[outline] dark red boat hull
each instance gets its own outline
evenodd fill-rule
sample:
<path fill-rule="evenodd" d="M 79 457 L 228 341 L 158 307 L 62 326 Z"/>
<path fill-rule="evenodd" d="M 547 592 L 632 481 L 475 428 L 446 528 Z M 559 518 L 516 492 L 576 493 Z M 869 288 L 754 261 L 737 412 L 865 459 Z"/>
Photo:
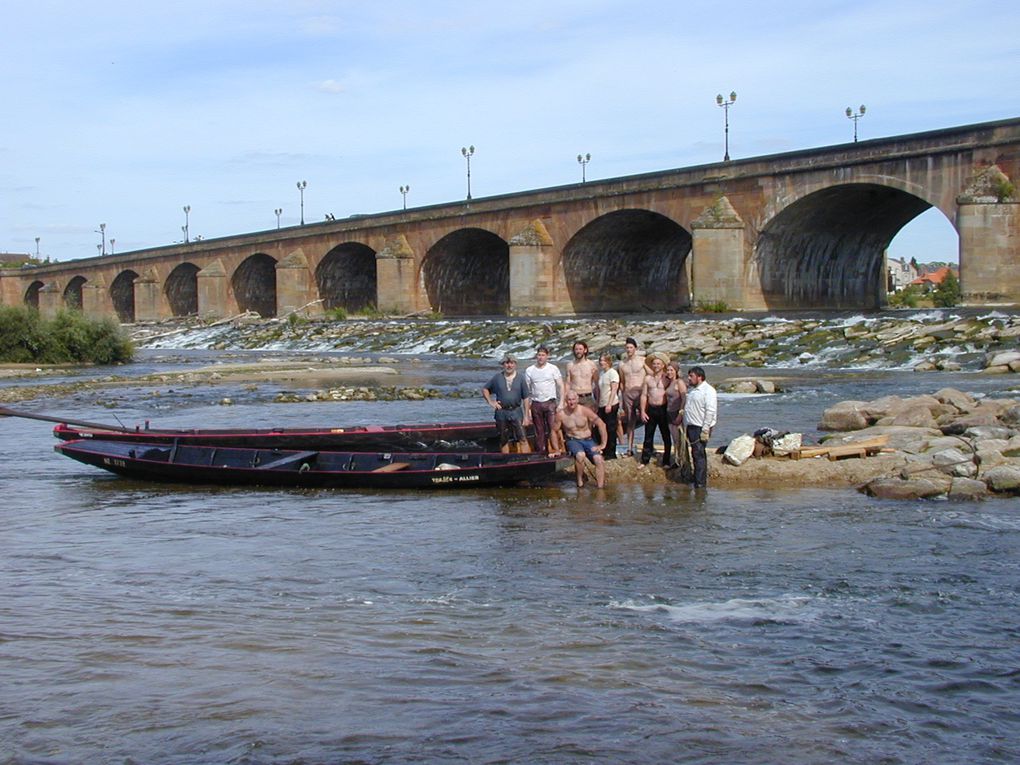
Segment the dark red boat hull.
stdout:
<path fill-rule="evenodd" d="M 56 451 L 80 462 L 133 479 L 201 485 L 235 485 L 310 488 L 409 489 L 448 489 L 533 483 L 551 479 L 565 463 L 561 460 L 537 454 L 398 452 L 354 452 L 217 447 L 186 444 L 83 440 L 61 442 L 54 447 Z"/>

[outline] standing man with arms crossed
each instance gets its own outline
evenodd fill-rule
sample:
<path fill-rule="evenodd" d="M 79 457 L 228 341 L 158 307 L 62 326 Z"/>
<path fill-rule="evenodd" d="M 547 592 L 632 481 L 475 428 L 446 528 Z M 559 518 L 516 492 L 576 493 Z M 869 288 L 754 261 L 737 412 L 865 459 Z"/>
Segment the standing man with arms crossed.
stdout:
<path fill-rule="evenodd" d="M 605 468 L 603 455 L 608 437 L 605 424 L 591 409 L 578 405 L 578 394 L 574 391 L 569 391 L 566 395 L 564 408 L 558 412 L 556 419 L 557 428 L 561 429 L 566 440 L 566 448 L 575 460 L 575 472 L 578 489 L 584 486 L 584 462 L 586 458 L 593 463 L 596 473 L 596 482 L 599 489 L 605 486 Z M 593 429 L 597 429 L 600 441 L 597 445 L 593 439 Z"/>
<path fill-rule="evenodd" d="M 704 369 L 698 365 L 688 370 L 688 391 L 684 415 L 685 431 L 690 444 L 694 471 L 693 488 L 706 488 L 708 476 L 706 446 L 717 420 L 717 395 L 715 389 L 707 382 Z"/>
<path fill-rule="evenodd" d="M 507 353 L 501 363 L 503 371 L 496 374 L 482 390 L 483 397 L 494 410 L 494 416 L 499 435 L 501 451 L 506 454 L 512 450 L 521 453 L 527 453 L 531 450 L 524 431 L 530 420 L 530 404 L 528 387 L 522 374 L 518 374 L 516 358 Z"/>
<path fill-rule="evenodd" d="M 560 453 L 558 445 L 559 441 L 555 423 L 556 414 L 563 399 L 564 387 L 562 375 L 556 366 L 548 362 L 549 350 L 546 346 L 540 346 L 536 352 L 536 363 L 528 367 L 525 372 L 525 380 L 531 395 L 530 413 L 534 426 L 537 452 L 549 452 L 552 457 Z"/>
<path fill-rule="evenodd" d="M 594 399 L 593 391 L 598 379 L 598 369 L 596 363 L 588 358 L 589 349 L 587 343 L 580 341 L 573 344 L 573 353 L 574 359 L 566 365 L 567 390 L 575 390 L 578 394 L 579 404 L 593 410 L 597 408 L 597 403 Z"/>
<path fill-rule="evenodd" d="M 622 424 L 624 429 L 627 447 L 626 455 L 634 456 L 635 431 L 640 420 L 640 398 L 646 372 L 645 359 L 637 353 L 637 341 L 631 337 L 627 337 L 625 344 L 626 356 L 619 366 L 620 379 Z"/>

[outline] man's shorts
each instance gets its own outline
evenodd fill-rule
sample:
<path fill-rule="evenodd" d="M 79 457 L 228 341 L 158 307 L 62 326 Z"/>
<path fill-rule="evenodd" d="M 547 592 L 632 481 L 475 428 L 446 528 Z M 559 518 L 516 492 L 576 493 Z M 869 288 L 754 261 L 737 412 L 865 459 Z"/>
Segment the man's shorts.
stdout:
<path fill-rule="evenodd" d="M 497 420 L 496 423 L 501 447 L 509 443 L 525 443 L 526 437 L 522 422 L 518 419 L 510 419 Z"/>
<path fill-rule="evenodd" d="M 566 444 L 567 451 L 575 458 L 578 454 L 583 451 L 590 461 L 594 461 L 596 456 L 601 456 L 601 452 L 595 452 L 596 444 L 593 439 L 582 439 L 568 438 Z"/>
<path fill-rule="evenodd" d="M 578 394 L 578 401 L 579 405 L 584 406 L 595 412 L 596 407 L 593 395 L 590 393 L 585 393 L 583 394 Z"/>

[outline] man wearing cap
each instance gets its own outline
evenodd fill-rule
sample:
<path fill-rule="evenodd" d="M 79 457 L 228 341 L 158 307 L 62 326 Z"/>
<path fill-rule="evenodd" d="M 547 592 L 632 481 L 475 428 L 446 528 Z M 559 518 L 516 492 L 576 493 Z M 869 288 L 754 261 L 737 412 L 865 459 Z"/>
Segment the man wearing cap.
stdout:
<path fill-rule="evenodd" d="M 706 446 L 717 420 L 717 395 L 715 389 L 707 382 L 704 369 L 700 366 L 690 367 L 688 374 L 688 392 L 684 412 L 685 431 L 690 444 L 694 473 L 693 488 L 706 488 L 708 476 Z"/>
<path fill-rule="evenodd" d="M 563 399 L 564 385 L 562 374 L 554 364 L 549 363 L 549 349 L 545 346 L 540 346 L 536 352 L 536 363 L 528 367 L 525 372 L 526 384 L 531 395 L 529 411 L 534 424 L 536 448 L 539 452 L 548 452 L 554 456 L 559 454 L 559 441 L 555 426 L 555 417 Z"/>
<path fill-rule="evenodd" d="M 667 397 L 666 392 L 668 381 L 664 373 L 665 366 L 671 361 L 665 353 L 653 352 L 646 357 L 645 362 L 648 372 L 645 376 L 642 386 L 640 400 L 640 416 L 645 428 L 644 441 L 640 460 L 642 465 L 647 465 L 654 453 L 654 440 L 656 427 L 660 432 L 664 449 L 663 465 L 667 465 L 671 461 L 672 443 L 667 412 Z"/>
<path fill-rule="evenodd" d="M 640 411 L 640 398 L 646 370 L 644 356 L 637 354 L 638 345 L 636 339 L 628 337 L 625 342 L 625 357 L 620 363 L 618 370 L 621 378 L 620 388 L 621 394 L 620 398 L 622 415 L 621 422 L 626 438 L 628 456 L 634 456 L 635 432 L 637 425 L 641 422 Z"/>
<path fill-rule="evenodd" d="M 516 359 L 508 353 L 501 361 L 502 373 L 497 373 L 482 390 L 483 397 L 494 410 L 495 421 L 499 433 L 501 452 L 508 453 L 512 450 L 520 453 L 531 452 L 524 429 L 530 420 L 530 394 L 524 374 L 518 374 Z"/>

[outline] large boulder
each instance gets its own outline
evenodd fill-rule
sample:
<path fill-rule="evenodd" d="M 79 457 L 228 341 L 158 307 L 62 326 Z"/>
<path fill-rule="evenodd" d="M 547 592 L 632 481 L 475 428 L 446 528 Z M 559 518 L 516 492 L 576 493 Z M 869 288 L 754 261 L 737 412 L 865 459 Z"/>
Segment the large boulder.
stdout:
<path fill-rule="evenodd" d="M 943 404 L 948 404 L 953 406 L 958 410 L 963 413 L 970 411 L 976 404 L 975 399 L 968 394 L 953 388 L 943 388 L 933 394 L 934 398 Z"/>
<path fill-rule="evenodd" d="M 995 492 L 1004 493 L 1020 493 L 1020 467 L 1012 465 L 1001 465 L 992 468 L 983 473 L 982 477 L 989 488 Z"/>
<path fill-rule="evenodd" d="M 900 411 L 892 416 L 881 419 L 875 424 L 883 426 L 900 426 L 924 428 L 929 428 L 933 429 L 938 427 L 936 420 L 930 409 L 923 406 L 910 406 Z"/>
<path fill-rule="evenodd" d="M 845 432 L 859 430 L 868 426 L 869 422 L 863 410 L 867 406 L 865 402 L 852 400 L 840 402 L 825 410 L 818 426 L 820 430 Z"/>
<path fill-rule="evenodd" d="M 952 480 L 951 486 L 947 497 L 952 500 L 976 500 L 986 498 L 989 494 L 988 488 L 984 482 L 970 478 L 958 477 Z"/>
<path fill-rule="evenodd" d="M 941 472 L 947 475 L 959 477 L 973 477 L 977 471 L 977 467 L 971 455 L 965 455 L 959 448 L 947 448 L 932 454 L 932 464 Z"/>
<path fill-rule="evenodd" d="M 857 442 L 870 440 L 884 435 L 887 439 L 887 447 L 907 452 L 916 453 L 923 451 L 930 440 L 941 436 L 940 430 L 932 428 L 926 428 L 902 426 L 880 426 L 876 425 L 844 435 L 830 436 L 823 439 L 824 443 L 828 445 L 836 444 L 847 445 Z"/>
<path fill-rule="evenodd" d="M 958 418 L 955 418 L 946 423 L 940 423 L 940 427 L 943 434 L 950 435 L 962 435 L 968 428 L 980 426 L 998 426 L 998 420 L 994 413 L 982 412 L 973 412 Z"/>
<path fill-rule="evenodd" d="M 1015 430 L 1006 427 L 985 425 L 983 426 L 973 426 L 966 429 L 963 435 L 966 437 L 979 440 L 1007 440 L 1017 433 Z"/>
<path fill-rule="evenodd" d="M 878 478 L 865 485 L 862 489 L 870 496 L 885 499 L 891 499 L 904 500 L 933 498 L 947 493 L 946 488 L 931 480 L 923 478 L 918 478 L 905 480 L 897 478 Z"/>
<path fill-rule="evenodd" d="M 754 437 L 749 435 L 744 434 L 732 440 L 727 446 L 723 456 L 724 461 L 732 465 L 737 466 L 742 465 L 753 454 L 756 441 Z"/>
<path fill-rule="evenodd" d="M 1005 351 L 989 355 L 986 360 L 986 367 L 1008 367 L 1015 362 L 1020 362 L 1020 351 Z"/>

